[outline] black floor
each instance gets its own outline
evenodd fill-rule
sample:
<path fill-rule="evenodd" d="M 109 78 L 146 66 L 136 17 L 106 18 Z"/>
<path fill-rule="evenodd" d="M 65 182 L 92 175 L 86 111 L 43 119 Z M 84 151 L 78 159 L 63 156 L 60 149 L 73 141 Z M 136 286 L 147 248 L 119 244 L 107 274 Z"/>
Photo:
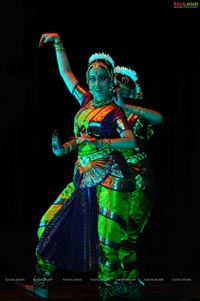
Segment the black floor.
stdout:
<path fill-rule="evenodd" d="M 27 301 L 36 300 L 38 299 L 26 295 L 15 286 L 15 280 L 18 278 L 22 278 L 20 280 L 31 283 L 35 268 L 35 262 L 33 252 L 35 245 L 35 241 L 32 241 L 33 234 L 17 228 L 11 231 L 7 229 L 0 231 L 1 237 L 3 242 L 0 247 L 0 301 Z M 163 266 L 159 266 L 160 263 L 166 262 L 165 258 L 156 256 L 157 253 L 153 253 L 143 264 L 146 269 L 146 263 L 151 262 L 153 268 L 159 271 L 165 268 L 167 272 L 149 272 L 143 269 L 145 272 L 142 278 L 145 280 L 145 286 L 142 288 L 140 301 L 181 301 L 200 300 L 200 279 L 198 271 L 199 261 L 196 261 L 195 270 L 194 272 L 177 272 L 179 265 L 174 266 L 174 270 L 170 274 L 170 267 Z M 49 300 L 74 300 L 95 300 L 102 301 L 98 296 L 98 284 L 95 280 L 95 274 L 89 275 L 85 278 L 78 277 L 75 281 L 71 281 L 71 276 L 75 276 L 58 270 L 58 272 L 56 280 L 50 291 Z M 171 274 L 179 276 L 176 278 L 171 278 Z M 147 278 L 147 274 L 152 276 Z M 186 276 L 190 274 L 190 278 Z"/>
<path fill-rule="evenodd" d="M 174 300 L 179 301 L 200 300 L 200 282 L 187 281 L 179 282 L 149 282 L 142 288 L 140 301 L 159 301 L 163 300 L 168 301 L 172 301 Z M 102 300 L 98 295 L 97 283 L 91 282 L 70 281 L 65 283 L 61 285 L 55 285 L 51 288 L 49 296 L 49 300 L 75 300 Z M 14 283 L 10 282 L 10 283 L 5 284 L 0 287 L 0 301 L 26 301 L 37 300 L 37 298 L 32 297 L 28 296 L 23 292 L 16 287 Z M 116 297 L 116 301 L 123 301 L 122 298 L 118 299 Z"/>

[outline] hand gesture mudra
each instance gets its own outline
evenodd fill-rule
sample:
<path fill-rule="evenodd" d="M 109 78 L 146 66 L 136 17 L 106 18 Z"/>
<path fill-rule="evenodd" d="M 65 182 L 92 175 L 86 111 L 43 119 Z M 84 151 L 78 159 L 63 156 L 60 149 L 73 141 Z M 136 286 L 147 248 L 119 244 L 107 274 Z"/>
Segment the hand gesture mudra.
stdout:
<path fill-rule="evenodd" d="M 48 43 L 51 42 L 55 43 L 56 42 L 61 41 L 61 39 L 58 33 L 43 33 L 39 41 L 39 45 L 38 46 L 39 48 L 43 46 L 43 45 Z"/>
<path fill-rule="evenodd" d="M 119 107 L 124 108 L 124 103 L 123 98 L 120 92 L 120 90 L 117 90 L 116 95 L 115 93 L 114 101 Z"/>
<path fill-rule="evenodd" d="M 64 153 L 64 149 L 62 145 L 60 143 L 59 132 L 56 130 L 54 130 L 52 134 L 52 149 L 53 153 L 57 156 L 62 156 Z"/>

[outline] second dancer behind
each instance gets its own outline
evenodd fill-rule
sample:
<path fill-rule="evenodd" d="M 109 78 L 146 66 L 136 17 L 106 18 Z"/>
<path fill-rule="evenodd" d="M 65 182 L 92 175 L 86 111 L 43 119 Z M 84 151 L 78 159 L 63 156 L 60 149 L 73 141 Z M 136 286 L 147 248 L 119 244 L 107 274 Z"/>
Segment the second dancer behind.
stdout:
<path fill-rule="evenodd" d="M 159 111 L 145 107 L 144 108 L 143 93 L 138 81 L 138 77 L 136 72 L 132 68 L 123 66 L 116 66 L 114 69 L 114 73 L 115 83 L 119 92 L 115 97 L 115 101 L 125 112 L 129 124 L 132 129 L 137 140 L 137 146 L 134 150 L 128 149 L 122 149 L 121 151 L 126 159 L 135 176 L 135 190 L 132 194 L 132 200 L 130 210 L 130 221 L 126 238 L 121 245 L 121 256 L 123 264 L 122 274 L 122 278 L 126 279 L 131 275 L 133 277 L 139 274 L 138 259 L 137 261 L 138 243 L 139 239 L 150 217 L 153 207 L 153 205 L 157 197 L 154 169 L 152 165 L 149 149 L 149 144 L 151 143 L 151 139 L 155 132 L 155 127 L 163 122 L 163 116 Z"/>

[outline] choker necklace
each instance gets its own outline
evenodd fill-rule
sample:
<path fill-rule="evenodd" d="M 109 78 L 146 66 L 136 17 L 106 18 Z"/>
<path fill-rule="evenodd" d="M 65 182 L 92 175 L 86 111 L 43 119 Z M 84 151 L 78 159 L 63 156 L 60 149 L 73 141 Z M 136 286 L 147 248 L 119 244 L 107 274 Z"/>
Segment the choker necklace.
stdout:
<path fill-rule="evenodd" d="M 100 101 L 95 101 L 93 98 L 89 103 L 96 107 L 103 107 L 103 106 L 108 104 L 112 102 L 112 99 L 111 98 L 108 98 L 104 99 Z"/>

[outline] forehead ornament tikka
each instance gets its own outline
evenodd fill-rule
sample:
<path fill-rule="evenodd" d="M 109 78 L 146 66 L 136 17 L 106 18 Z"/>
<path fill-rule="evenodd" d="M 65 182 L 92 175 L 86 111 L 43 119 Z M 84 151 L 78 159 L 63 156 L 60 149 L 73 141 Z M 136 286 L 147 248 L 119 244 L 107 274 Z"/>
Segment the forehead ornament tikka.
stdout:
<path fill-rule="evenodd" d="M 100 65 L 96 62 L 92 64 L 94 69 L 97 69 L 99 66 Z"/>

